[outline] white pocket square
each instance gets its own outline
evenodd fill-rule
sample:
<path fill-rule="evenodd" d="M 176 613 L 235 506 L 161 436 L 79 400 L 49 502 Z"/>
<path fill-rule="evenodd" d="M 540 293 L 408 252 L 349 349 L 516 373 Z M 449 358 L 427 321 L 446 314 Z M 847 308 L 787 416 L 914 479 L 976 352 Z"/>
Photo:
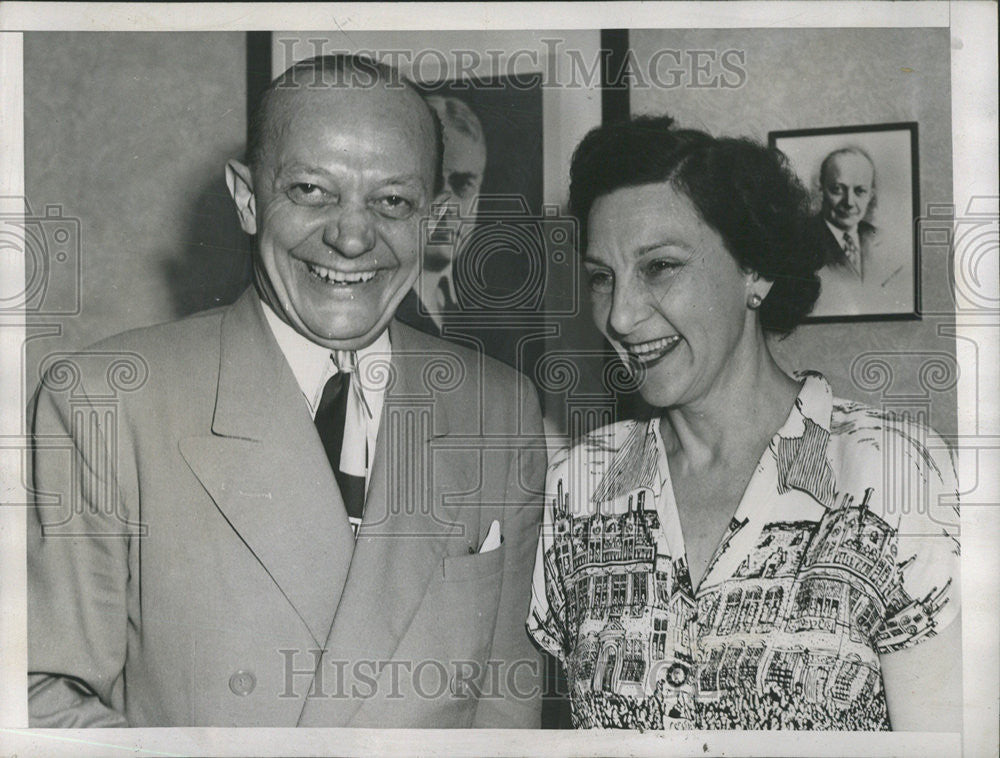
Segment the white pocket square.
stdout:
<path fill-rule="evenodd" d="M 500 547 L 502 540 L 499 520 L 494 519 L 489 528 L 488 532 L 479 549 L 479 554 L 487 553 Z"/>

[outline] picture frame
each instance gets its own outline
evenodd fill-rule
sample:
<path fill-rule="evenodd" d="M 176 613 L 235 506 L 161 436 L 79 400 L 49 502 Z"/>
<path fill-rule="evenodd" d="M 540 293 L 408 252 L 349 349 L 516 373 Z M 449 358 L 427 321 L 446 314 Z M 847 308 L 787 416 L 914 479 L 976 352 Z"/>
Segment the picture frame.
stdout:
<path fill-rule="evenodd" d="M 786 155 L 791 166 L 809 192 L 812 199 L 806 244 L 822 251 L 824 264 L 820 271 L 821 293 L 807 322 L 846 322 L 920 319 L 920 257 L 916 222 L 920 215 L 918 125 L 915 121 L 774 131 L 768 133 L 768 144 Z"/>
<path fill-rule="evenodd" d="M 537 332 L 545 313 L 542 306 L 546 282 L 555 271 L 543 230 L 543 101 L 541 70 L 513 75 L 500 74 L 483 77 L 454 76 L 443 80 L 422 79 L 415 82 L 437 114 L 442 129 L 444 187 L 422 235 L 422 267 L 412 296 L 405 299 L 397 316 L 412 326 L 461 341 L 472 340 L 487 354 L 523 371 L 532 371 L 538 351 L 527 353 L 518 346 Z M 444 288 L 450 293 L 435 302 L 435 291 Z M 536 339 L 531 347 L 540 348 L 542 343 Z"/>

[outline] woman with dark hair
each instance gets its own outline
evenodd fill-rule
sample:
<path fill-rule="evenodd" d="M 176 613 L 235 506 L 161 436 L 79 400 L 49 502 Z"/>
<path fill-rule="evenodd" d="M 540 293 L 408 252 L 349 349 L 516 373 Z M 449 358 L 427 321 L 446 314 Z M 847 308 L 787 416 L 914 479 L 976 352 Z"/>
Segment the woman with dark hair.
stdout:
<path fill-rule="evenodd" d="M 623 421 L 594 431 L 552 461 L 528 627 L 539 644 L 561 660 L 567 674 L 574 726 L 639 728 L 960 729 L 959 667 L 957 495 L 948 446 L 921 424 L 835 398 L 818 373 L 785 374 L 770 354 L 768 337 L 790 333 L 809 312 L 818 296 L 821 253 L 803 242 L 808 199 L 781 154 L 748 140 L 715 138 L 702 132 L 675 128 L 670 118 L 646 118 L 594 129 L 577 148 L 571 170 L 570 207 L 584 227 L 584 262 L 595 322 L 631 369 L 651 418 Z"/>

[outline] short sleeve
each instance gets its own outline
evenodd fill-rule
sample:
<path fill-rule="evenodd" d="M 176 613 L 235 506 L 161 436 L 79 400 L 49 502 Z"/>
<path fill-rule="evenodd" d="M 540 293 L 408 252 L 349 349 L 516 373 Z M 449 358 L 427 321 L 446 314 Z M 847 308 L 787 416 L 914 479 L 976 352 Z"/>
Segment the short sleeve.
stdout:
<path fill-rule="evenodd" d="M 566 648 L 565 589 L 562 575 L 555 557 L 557 547 L 554 506 L 559 486 L 565 475 L 568 457 L 566 449 L 555 455 L 546 477 L 546 499 L 541 532 L 536 553 L 530 606 L 527 622 L 528 633 L 541 647 L 565 664 Z"/>
<path fill-rule="evenodd" d="M 931 430 L 916 423 L 895 423 L 882 438 L 887 448 L 885 455 L 884 485 L 887 489 L 887 505 L 897 511 L 896 556 L 896 577 L 888 596 L 884 618 L 875 635 L 875 648 L 881 655 L 908 648 L 934 636 L 958 617 L 960 608 L 960 558 L 958 490 L 952 452 L 945 442 Z"/>

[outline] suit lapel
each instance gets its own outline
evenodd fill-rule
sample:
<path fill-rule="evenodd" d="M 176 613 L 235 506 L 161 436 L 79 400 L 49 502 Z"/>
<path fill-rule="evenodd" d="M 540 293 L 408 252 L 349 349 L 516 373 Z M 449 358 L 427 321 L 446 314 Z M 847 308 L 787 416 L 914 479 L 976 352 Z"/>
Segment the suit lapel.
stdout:
<path fill-rule="evenodd" d="M 441 572 L 447 541 L 460 535 L 453 510 L 440 504 L 438 493 L 466 490 L 466 471 L 444 471 L 440 464 L 432 465 L 430 441 L 447 435 L 450 429 L 447 398 L 425 386 L 428 364 L 441 354 L 441 341 L 431 341 L 395 321 L 389 330 L 392 342 L 392 380 L 385 399 L 365 513 L 344 593 L 326 644 L 327 656 L 337 661 L 365 659 L 379 662 L 391 660 L 419 607 L 436 570 Z M 345 726 L 365 701 L 357 698 L 306 699 L 299 726 Z M 431 471 L 440 481 L 431 481 Z"/>
<path fill-rule="evenodd" d="M 399 307 L 396 314 L 398 321 L 423 333 L 432 335 L 439 338 L 441 334 L 440 326 L 427 314 L 428 309 L 422 304 L 415 290 L 411 289 L 404 298 Z"/>
<path fill-rule="evenodd" d="M 821 216 L 816 216 L 817 230 L 822 244 L 821 248 L 823 252 L 824 264 L 830 266 L 841 266 L 846 265 L 847 261 L 840 242 L 832 230 Z"/>
<path fill-rule="evenodd" d="M 305 624 L 319 646 L 330 627 L 351 562 L 353 539 L 335 480 L 296 381 L 268 327 L 255 291 L 250 290 L 225 315 L 222 324 L 219 382 L 211 435 L 181 440 L 181 452 L 223 515 L 263 566 Z"/>

